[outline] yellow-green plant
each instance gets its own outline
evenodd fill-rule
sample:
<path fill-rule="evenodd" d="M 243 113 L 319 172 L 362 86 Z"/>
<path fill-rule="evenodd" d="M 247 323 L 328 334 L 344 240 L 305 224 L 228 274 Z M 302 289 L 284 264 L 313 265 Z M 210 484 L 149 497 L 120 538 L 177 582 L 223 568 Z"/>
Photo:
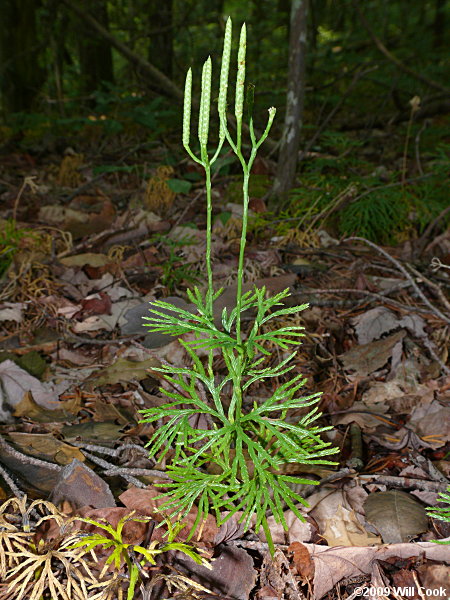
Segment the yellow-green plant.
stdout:
<path fill-rule="evenodd" d="M 104 550 L 111 550 L 98 579 L 103 579 L 110 565 L 114 564 L 116 575 L 125 563 L 128 573 L 128 581 L 127 600 L 133 600 L 135 592 L 136 585 L 140 578 L 140 571 L 147 562 L 152 565 L 156 564 L 156 555 L 173 550 L 181 551 L 197 563 L 205 566 L 209 566 L 206 560 L 196 551 L 190 545 L 174 541 L 183 525 L 178 523 L 174 528 L 168 521 L 168 540 L 164 544 L 154 540 L 147 546 L 125 542 L 123 535 L 123 530 L 126 523 L 131 521 L 138 522 L 148 522 L 153 520 L 149 517 L 134 516 L 134 510 L 120 519 L 116 528 L 105 521 L 98 521 L 85 517 L 78 517 L 77 520 L 90 524 L 104 531 L 106 533 L 79 533 L 77 537 L 81 538 L 70 546 L 71 549 L 83 548 L 85 552 L 89 552 L 100 546 Z M 104 583 L 99 583 L 96 587 L 104 586 Z"/>
<path fill-rule="evenodd" d="M 18 227 L 15 220 L 8 220 L 4 221 L 0 221 L 0 278 L 5 274 L 12 262 L 15 255 L 19 249 L 20 243 L 23 238 L 30 235 L 33 235 L 31 230 L 27 229 L 23 229 Z"/>
<path fill-rule="evenodd" d="M 274 320 L 304 310 L 308 305 L 285 308 L 282 301 L 290 294 L 288 290 L 269 297 L 264 287 L 243 293 L 243 277 L 248 218 L 250 172 L 258 150 L 270 131 L 276 110 L 270 107 L 267 126 L 258 140 L 250 113 L 249 122 L 250 151 L 246 159 L 242 143 L 245 81 L 246 27 L 242 25 L 238 54 L 234 110 L 236 132 L 234 137 L 227 126 L 227 96 L 233 26 L 228 18 L 225 33 L 218 100 L 219 138 L 216 150 L 210 155 L 208 148 L 212 71 L 211 58 L 207 59 L 203 66 L 198 126 L 199 155 L 193 152 L 190 147 L 192 80 L 191 68 L 186 75 L 183 118 L 183 144 L 190 157 L 204 168 L 206 175 L 207 244 L 206 249 L 207 288 L 204 294 L 196 287 L 186 292 L 197 311 L 191 312 L 162 301 L 154 302 L 147 325 L 154 331 L 176 336 L 191 334 L 190 341 L 180 341 L 192 360 L 192 366 L 184 369 L 164 364 L 159 370 L 172 385 L 173 391 L 161 390 L 171 400 L 164 405 L 143 411 L 144 422 L 153 423 L 163 421 L 148 443 L 150 456 L 161 458 L 173 449 L 167 466 L 172 483 L 164 483 L 166 501 L 163 506 L 171 515 L 185 516 L 196 503 L 198 515 L 190 534 L 212 510 L 220 524 L 240 510 L 242 520 L 248 528 L 252 516 L 256 514 L 256 528 L 263 526 L 272 553 L 274 548 L 267 522 L 268 510 L 287 528 L 283 512 L 286 505 L 302 520 L 297 503 L 307 505 L 306 501 L 292 489 L 291 484 L 316 482 L 285 474 L 283 469 L 287 463 L 314 464 L 332 464 L 324 458 L 337 451 L 320 437 L 329 428 L 312 425 L 319 415 L 316 406 L 302 417 L 292 418 L 292 413 L 317 404 L 320 394 L 297 396 L 305 381 L 301 374 L 292 374 L 296 352 L 292 352 L 274 366 L 262 366 L 266 356 L 270 354 L 267 345 L 283 350 L 300 343 L 303 328 L 299 326 L 273 327 Z M 211 196 L 211 168 L 226 140 L 240 162 L 243 173 L 243 207 L 235 307 L 222 310 L 220 327 L 215 324 L 214 303 L 223 290 L 214 291 L 211 252 L 212 201 Z M 252 389 L 266 380 L 277 382 L 267 399 L 253 399 Z M 213 371 L 213 354 L 220 352 L 227 370 L 224 376 Z M 252 310 L 254 317 L 253 323 L 246 333 L 242 328 L 242 313 Z M 209 425 L 201 430 L 192 424 L 200 413 Z M 207 352 L 207 360 L 203 363 L 197 352 L 198 348 Z M 228 516 L 220 517 L 225 510 Z"/>
<path fill-rule="evenodd" d="M 444 503 L 448 505 L 447 507 L 431 507 L 427 509 L 427 513 L 430 517 L 450 523 L 450 487 L 449 485 L 446 490 L 448 493 L 441 492 L 438 497 L 438 501 Z M 438 540 L 433 540 L 437 543 L 444 544 L 450 544 L 450 540 L 445 542 Z"/>

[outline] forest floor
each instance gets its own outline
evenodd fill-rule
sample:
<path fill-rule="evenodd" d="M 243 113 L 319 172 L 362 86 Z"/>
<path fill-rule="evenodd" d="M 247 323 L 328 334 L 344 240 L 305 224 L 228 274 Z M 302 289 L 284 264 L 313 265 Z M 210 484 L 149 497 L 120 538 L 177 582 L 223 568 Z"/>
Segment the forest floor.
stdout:
<path fill-rule="evenodd" d="M 0 156 L 0 346 L 0 564 L 0 599 L 66 598 L 58 586 L 72 590 L 70 598 L 115 599 L 127 588 L 130 564 L 102 568 L 112 549 L 99 543 L 86 564 L 65 544 L 72 529 L 62 523 L 77 514 L 115 527 L 130 512 L 160 521 L 157 481 L 163 481 L 165 464 L 149 460 L 145 447 L 154 429 L 141 420 L 140 410 L 160 405 L 162 378 L 155 369 L 164 361 L 182 367 L 189 359 L 177 340 L 149 332 L 143 325 L 151 300 L 167 298 L 186 305 L 186 287 L 204 283 L 205 218 L 202 176 L 190 162 L 164 165 L 164 152 L 156 147 L 115 151 L 103 148 L 102 163 L 114 164 L 116 169 L 94 169 L 98 156 L 72 151 L 44 153 L 39 158 L 20 149 Z M 450 537 L 450 523 L 428 517 L 425 511 L 450 484 L 450 363 L 448 359 L 450 332 L 450 229 L 428 230 L 423 235 L 390 247 L 356 237 L 344 240 L 316 224 L 306 229 L 293 220 L 281 232 L 268 216 L 264 194 L 254 194 L 245 267 L 246 281 L 276 293 L 290 287 L 292 304 L 309 303 L 309 308 L 286 319 L 286 324 L 305 326 L 305 336 L 296 356 L 296 370 L 307 378 L 304 394 L 321 391 L 321 423 L 333 426 L 328 438 L 340 450 L 335 470 L 318 468 L 306 476 L 318 482 L 300 490 L 310 506 L 303 509 L 304 523 L 287 510 L 288 531 L 268 518 L 277 552 L 271 558 L 263 533 L 244 530 L 233 518 L 219 528 L 211 516 L 191 543 L 209 559 L 212 570 L 174 551 L 160 556 L 156 565 L 142 565 L 135 598 L 213 598 L 241 600 L 302 599 L 350 599 L 366 596 L 413 600 L 450 597 L 450 547 L 432 542 Z M 213 259 L 216 287 L 225 287 L 221 306 L 233 306 L 241 212 L 234 174 L 215 174 Z M 161 538 L 162 529 L 130 518 L 123 533 L 130 548 Z M 255 177 L 272 179 L 273 163 L 260 160 Z M 88 533 L 102 532 L 97 526 L 77 522 Z M 270 384 L 256 391 L 262 398 L 270 393 Z M 139 153 L 139 170 L 128 164 Z M 186 520 L 196 519 L 194 507 Z M 52 517 L 40 523 L 40 513 Z M 183 529 L 175 539 L 186 540 Z M 66 565 L 78 565 L 77 573 Z"/>

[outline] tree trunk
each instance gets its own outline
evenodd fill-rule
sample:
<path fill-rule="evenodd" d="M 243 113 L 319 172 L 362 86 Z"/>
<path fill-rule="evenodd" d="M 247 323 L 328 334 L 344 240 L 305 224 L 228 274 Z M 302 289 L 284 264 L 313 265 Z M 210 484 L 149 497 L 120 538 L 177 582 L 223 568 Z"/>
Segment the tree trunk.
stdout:
<path fill-rule="evenodd" d="M 273 194 L 278 197 L 284 199 L 294 183 L 298 158 L 305 92 L 305 71 L 307 20 L 307 0 L 292 0 L 290 22 L 289 59 L 287 96 L 284 128 L 279 155 L 277 173 L 273 189 Z"/>
<path fill-rule="evenodd" d="M 45 80 L 45 72 L 41 67 L 39 63 L 40 48 L 36 28 L 36 12 L 40 4 L 40 0 L 3 0 L 0 12 L 1 16 L 0 39 L 0 86 L 3 109 L 6 113 L 30 110 Z"/>
<path fill-rule="evenodd" d="M 82 93 L 89 95 L 101 88 L 102 83 L 106 82 L 110 83 L 114 82 L 112 55 L 110 44 L 102 38 L 90 35 L 80 35 L 78 44 L 80 66 L 80 85 Z M 108 31 L 108 21 L 107 6 L 105 0 L 84 0 L 81 4 L 95 19 L 100 24 Z"/>
<path fill-rule="evenodd" d="M 168 77 L 172 79 L 173 71 L 173 31 L 172 27 L 173 5 L 173 0 L 166 0 L 162 3 L 158 0 L 154 0 L 150 4 L 147 11 L 147 22 L 150 30 L 149 61 Z"/>
<path fill-rule="evenodd" d="M 182 103 L 183 95 L 183 91 L 169 78 L 152 64 L 145 60 L 138 54 L 132 51 L 129 47 L 114 36 L 94 18 L 88 13 L 84 11 L 75 3 L 70 0 L 60 0 L 67 8 L 71 10 L 102 38 L 119 52 L 140 72 L 142 76 L 153 82 L 154 86 L 158 85 L 158 87 L 162 93 L 177 100 Z"/>
<path fill-rule="evenodd" d="M 436 0 L 435 5 L 435 13 L 433 27 L 433 47 L 436 48 L 442 47 L 444 43 L 444 37 L 446 29 L 445 17 L 446 15 L 445 4 L 446 4 L 445 0 Z"/>

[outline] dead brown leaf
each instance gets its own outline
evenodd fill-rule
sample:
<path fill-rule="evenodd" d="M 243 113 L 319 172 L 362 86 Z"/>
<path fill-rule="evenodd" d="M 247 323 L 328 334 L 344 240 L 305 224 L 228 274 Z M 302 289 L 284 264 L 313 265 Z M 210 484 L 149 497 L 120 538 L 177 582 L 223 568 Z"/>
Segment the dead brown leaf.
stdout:
<path fill-rule="evenodd" d="M 383 367 L 392 356 L 393 351 L 396 345 L 402 341 L 406 334 L 406 330 L 401 330 L 385 338 L 365 344 L 357 345 L 339 357 L 346 371 L 352 371 L 355 376 L 365 377 Z"/>
<path fill-rule="evenodd" d="M 297 574 L 301 577 L 303 581 L 308 580 L 312 580 L 314 576 L 314 564 L 312 560 L 309 552 L 306 547 L 302 544 L 298 542 L 294 542 L 288 547 L 288 551 L 293 553 L 293 565 L 295 569 Z"/>
<path fill-rule="evenodd" d="M 58 504 L 66 500 L 76 507 L 90 506 L 96 508 L 107 508 L 116 506 L 114 497 L 109 487 L 106 482 L 86 465 L 74 458 L 70 464 L 61 469 L 55 486 L 51 494 L 51 499 L 54 504 Z"/>
<path fill-rule="evenodd" d="M 9 437 L 20 450 L 30 455 L 63 465 L 67 465 L 75 458 L 81 462 L 84 462 L 85 458 L 81 451 L 77 448 L 63 442 L 55 438 L 53 434 L 39 434 L 15 432 L 10 432 Z"/>
<path fill-rule="evenodd" d="M 375 526 L 382 536 L 385 543 L 397 543 L 409 541 L 420 533 L 426 531 L 428 527 L 428 519 L 424 508 L 409 494 L 405 492 L 397 490 L 386 491 L 369 495 L 364 504 L 367 519 Z"/>
<path fill-rule="evenodd" d="M 314 599 L 319 600 L 344 578 L 349 578 L 371 573 L 374 561 L 382 561 L 394 557 L 403 558 L 424 556 L 427 560 L 440 561 L 446 564 L 450 564 L 450 555 L 447 547 L 427 542 L 413 544 L 407 543 L 387 545 L 375 547 L 337 547 L 331 548 L 309 544 L 304 544 L 310 552 L 315 565 L 314 586 Z"/>

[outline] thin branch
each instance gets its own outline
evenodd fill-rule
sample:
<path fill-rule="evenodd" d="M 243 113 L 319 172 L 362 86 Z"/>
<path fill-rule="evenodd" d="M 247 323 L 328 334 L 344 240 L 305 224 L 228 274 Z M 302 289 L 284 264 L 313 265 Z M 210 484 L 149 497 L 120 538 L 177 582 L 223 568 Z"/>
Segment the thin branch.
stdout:
<path fill-rule="evenodd" d="M 161 89 L 166 95 L 175 99 L 181 101 L 183 97 L 183 91 L 176 85 L 163 73 L 153 65 L 134 52 L 114 36 L 91 15 L 87 12 L 81 9 L 76 3 L 69 0 L 62 0 L 62 3 L 70 10 L 76 13 L 79 18 L 83 21 L 100 36 L 104 39 L 132 64 L 142 72 L 145 73 L 150 80 L 157 82 Z"/>
<path fill-rule="evenodd" d="M 146 488 L 147 486 L 138 479 L 131 475 L 122 471 L 122 470 L 111 463 L 104 460 L 90 453 L 83 450 L 83 454 L 92 462 L 102 467 L 106 471 L 120 469 L 121 472 L 117 472 L 117 474 L 136 487 L 141 488 Z"/>
<path fill-rule="evenodd" d="M 440 286 L 426 277 L 411 265 L 408 265 L 410 269 L 417 278 L 422 280 L 436 295 L 441 302 L 450 313 L 450 301 L 446 297 L 443 292 Z"/>
<path fill-rule="evenodd" d="M 62 467 L 58 465 L 39 459 L 33 457 L 18 451 L 7 443 L 0 435 L 0 447 L 6 451 L 12 457 L 16 459 L 22 463 L 44 468 L 55 471 L 61 471 Z"/>
<path fill-rule="evenodd" d="M 137 444 L 123 444 L 116 449 L 110 448 L 103 446 L 91 444 L 86 444 L 82 442 L 74 442 L 73 445 L 91 452 L 95 452 L 113 457 L 119 457 L 124 450 L 131 449 L 137 450 L 148 458 L 148 453 L 146 449 L 141 446 Z"/>
<path fill-rule="evenodd" d="M 359 6 L 357 1 L 353 0 L 353 5 L 361 22 L 379 51 L 390 61 L 394 64 L 402 71 L 408 74 L 414 78 L 429 86 L 446 93 L 450 92 L 449 88 L 447 88 L 439 83 L 413 70 L 397 58 L 393 53 L 389 51 L 379 38 L 375 34 L 371 28 L 367 20 L 363 14 Z"/>
<path fill-rule="evenodd" d="M 427 243 L 428 239 L 436 226 L 439 222 L 441 220 L 450 212 L 450 205 L 442 210 L 439 214 L 427 227 L 422 235 L 416 243 L 416 256 L 419 257 L 421 256 Z"/>
<path fill-rule="evenodd" d="M 376 250 L 396 266 L 399 271 L 401 271 L 411 284 L 415 291 L 422 300 L 436 316 L 448 324 L 450 324 L 450 318 L 444 314 L 429 301 L 418 286 L 412 277 L 399 261 L 394 258 L 379 246 L 372 242 L 364 238 L 355 236 L 356 237 L 350 237 L 345 239 L 344 242 L 353 241 L 360 241 L 367 244 Z"/>
<path fill-rule="evenodd" d="M 368 482 L 372 480 L 379 484 L 403 488 L 412 488 L 432 492 L 441 492 L 446 491 L 447 484 L 434 481 L 424 480 L 405 477 L 372 474 L 368 475 L 360 475 L 357 477 L 365 482 Z"/>
<path fill-rule="evenodd" d="M 18 487 L 15 483 L 12 478 L 6 470 L 0 464 L 0 475 L 13 493 L 15 497 L 22 498 L 25 494 Z"/>
<path fill-rule="evenodd" d="M 117 466 L 111 468 L 104 471 L 103 472 L 104 475 L 137 476 L 149 477 L 168 480 L 173 481 L 165 472 L 156 470 L 142 468 L 122 467 L 115 467 Z"/>
<path fill-rule="evenodd" d="M 378 293 L 352 288 L 331 288 L 327 289 L 318 289 L 308 290 L 312 295 L 317 294 L 326 294 L 333 293 L 337 294 L 342 293 L 351 293 L 363 295 L 373 299 L 380 300 L 407 311 L 412 311 L 424 314 L 429 314 L 429 310 L 413 306 L 408 306 L 385 296 L 384 293 Z M 307 295 L 302 293 L 302 296 Z"/>
<path fill-rule="evenodd" d="M 361 79 L 369 73 L 377 69 L 379 67 L 372 67 L 367 69 L 356 72 L 352 80 L 345 91 L 340 97 L 340 99 L 321 124 L 311 139 L 309 140 L 300 154 L 298 161 L 299 162 L 303 160 L 311 148 L 313 147 L 317 140 L 335 115 L 340 109 L 353 90 L 356 85 L 359 81 Z"/>

